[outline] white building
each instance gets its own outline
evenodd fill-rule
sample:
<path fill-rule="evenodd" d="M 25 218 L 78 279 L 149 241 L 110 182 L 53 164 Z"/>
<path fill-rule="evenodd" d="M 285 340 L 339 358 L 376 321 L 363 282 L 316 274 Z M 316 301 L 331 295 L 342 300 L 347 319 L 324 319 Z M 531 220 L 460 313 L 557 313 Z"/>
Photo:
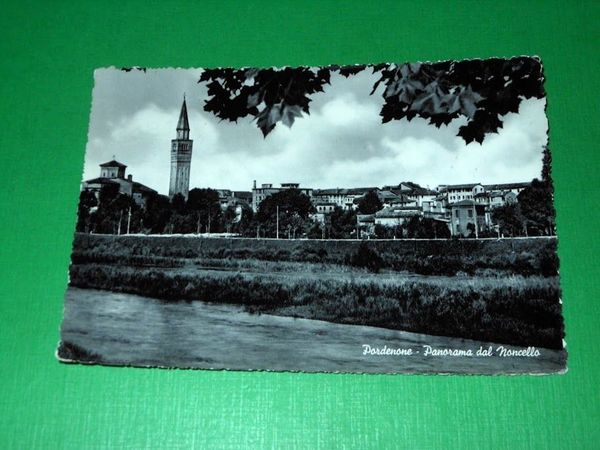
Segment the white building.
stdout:
<path fill-rule="evenodd" d="M 358 188 L 338 188 L 313 190 L 313 197 L 315 203 L 332 203 L 341 208 L 346 210 L 357 209 L 357 200 L 359 199 L 371 191 L 379 193 L 380 189 L 376 187 L 360 187 Z"/>
<path fill-rule="evenodd" d="M 422 216 L 422 209 L 417 206 L 410 207 L 398 206 L 389 206 L 391 207 L 386 207 L 374 214 L 374 224 L 390 227 L 399 226 L 403 224 L 406 221 L 415 216 Z"/>
<path fill-rule="evenodd" d="M 439 192 L 444 195 L 447 203 L 450 204 L 458 202 L 465 200 L 473 200 L 476 195 L 485 192 L 485 189 L 483 185 L 479 183 L 472 183 L 470 184 L 445 185 L 439 186 Z"/>

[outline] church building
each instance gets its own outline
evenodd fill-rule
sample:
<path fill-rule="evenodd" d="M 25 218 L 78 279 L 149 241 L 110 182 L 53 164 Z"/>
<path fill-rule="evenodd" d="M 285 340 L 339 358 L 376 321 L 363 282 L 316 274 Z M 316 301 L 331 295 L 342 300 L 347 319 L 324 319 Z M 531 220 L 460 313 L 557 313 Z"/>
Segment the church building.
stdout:
<path fill-rule="evenodd" d="M 136 203 L 141 206 L 145 206 L 147 198 L 158 193 L 154 190 L 138 182 L 134 181 L 131 174 L 126 176 L 126 170 L 127 166 L 117 161 L 114 159 L 100 165 L 100 176 L 96 178 L 82 181 L 82 190 L 92 191 L 98 198 L 103 187 L 108 186 L 115 186 L 119 193 L 131 196 Z"/>
<path fill-rule="evenodd" d="M 192 146 L 193 142 L 189 137 L 190 132 L 186 102 L 184 98 L 176 130 L 176 138 L 171 141 L 171 164 L 170 173 L 169 196 L 171 198 L 177 194 L 181 194 L 186 199 L 188 199 L 190 175 L 190 169 L 192 153 Z"/>

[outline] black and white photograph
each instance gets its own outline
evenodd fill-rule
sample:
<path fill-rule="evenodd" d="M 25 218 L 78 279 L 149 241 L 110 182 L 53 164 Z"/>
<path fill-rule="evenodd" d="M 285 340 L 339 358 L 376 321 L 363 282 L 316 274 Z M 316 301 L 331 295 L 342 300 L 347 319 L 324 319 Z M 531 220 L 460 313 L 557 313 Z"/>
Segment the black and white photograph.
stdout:
<path fill-rule="evenodd" d="M 196 369 L 405 374 L 546 374 L 566 372 L 567 355 L 563 323 L 548 124 L 542 60 L 532 56 L 417 63 L 388 63 L 344 66 L 192 69 L 105 68 L 95 70 L 92 103 L 58 357 L 62 362 L 124 366 Z"/>

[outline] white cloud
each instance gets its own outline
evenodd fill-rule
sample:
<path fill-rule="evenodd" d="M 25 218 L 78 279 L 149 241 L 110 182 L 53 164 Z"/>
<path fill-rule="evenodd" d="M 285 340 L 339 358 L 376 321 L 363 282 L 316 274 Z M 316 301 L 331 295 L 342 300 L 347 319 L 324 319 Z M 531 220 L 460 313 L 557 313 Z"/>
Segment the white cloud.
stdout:
<path fill-rule="evenodd" d="M 492 183 L 530 180 L 541 173 L 542 146 L 546 144 L 547 121 L 544 113 L 545 100 L 527 100 L 522 102 L 519 114 L 509 114 L 504 119 L 504 127 L 496 134 L 489 135 L 481 146 L 475 142 L 467 145 L 455 134 L 466 119 L 458 119 L 438 129 L 421 119 L 394 121 L 382 125 L 379 113 L 383 101 L 379 95 L 368 95 L 376 77 L 366 72 L 349 78 L 334 76 L 324 92 L 313 96 L 310 114 L 298 119 L 290 129 L 280 123 L 266 139 L 251 120 L 243 119 L 236 124 L 220 120 L 202 110 L 205 86 L 196 83 L 198 71 L 177 70 L 148 71 L 152 88 L 141 82 L 146 80 L 143 75 L 106 72 L 97 73 L 84 178 L 98 176 L 98 164 L 114 156 L 128 166 L 135 179 L 165 193 L 168 185 L 170 149 L 170 140 L 174 137 L 183 89 L 187 93 L 192 138 L 194 142 L 191 179 L 191 186 L 250 190 L 254 178 L 260 183 L 298 182 L 309 187 L 378 186 L 409 180 L 433 187 L 438 184 L 472 182 Z"/>

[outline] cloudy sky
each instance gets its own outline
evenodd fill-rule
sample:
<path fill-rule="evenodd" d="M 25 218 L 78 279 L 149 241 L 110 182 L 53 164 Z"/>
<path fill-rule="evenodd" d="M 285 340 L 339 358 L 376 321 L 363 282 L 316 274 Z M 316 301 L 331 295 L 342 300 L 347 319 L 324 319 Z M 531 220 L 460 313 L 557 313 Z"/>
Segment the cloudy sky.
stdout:
<path fill-rule="evenodd" d="M 117 69 L 98 69 L 96 73 L 83 179 L 99 177 L 99 164 L 114 158 L 127 165 L 134 179 L 163 193 L 169 190 L 170 142 L 173 138 L 184 92 L 186 94 L 193 147 L 190 187 L 207 187 L 250 191 L 253 180 L 262 183 L 298 182 L 303 186 L 317 188 L 375 186 L 411 181 L 433 188 L 439 184 L 479 182 L 486 184 L 525 181 L 541 176 L 542 148 L 546 143 L 548 126 L 545 114 L 545 99 L 522 100 L 519 114 L 508 114 L 499 133 L 487 136 L 483 144 L 473 143 L 467 145 L 456 134 L 465 119 L 458 119 L 439 129 L 418 118 L 382 124 L 379 114 L 383 101 L 379 93 L 369 95 L 376 78 L 369 69 L 349 78 L 332 75 L 331 86 L 325 86 L 325 92 L 313 95 L 309 115 L 299 118 L 290 129 L 281 123 L 265 138 L 250 119 L 240 119 L 237 124 L 223 121 L 202 110 L 206 94 L 206 86 L 197 82 L 202 70 L 168 69 L 124 72 Z"/>

